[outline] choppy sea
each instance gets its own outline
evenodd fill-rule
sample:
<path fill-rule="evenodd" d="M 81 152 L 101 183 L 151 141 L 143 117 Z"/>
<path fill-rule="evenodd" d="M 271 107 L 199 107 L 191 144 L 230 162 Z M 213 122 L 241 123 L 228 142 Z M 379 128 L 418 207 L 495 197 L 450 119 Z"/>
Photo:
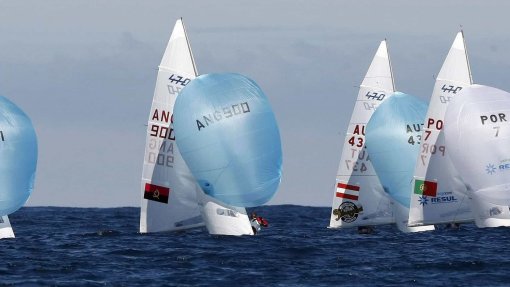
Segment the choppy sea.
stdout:
<path fill-rule="evenodd" d="M 372 235 L 359 235 L 355 229 L 333 230 L 328 228 L 330 208 L 281 205 L 257 208 L 257 213 L 268 219 L 270 226 L 256 236 L 234 237 L 210 236 L 204 228 L 175 233 L 138 234 L 139 208 L 75 208 L 35 207 L 23 208 L 10 216 L 17 239 L 0 240 L 0 285 L 33 286 L 264 286 L 395 286 L 399 285 L 428 286 L 510 286 L 510 228 L 477 229 L 473 224 L 463 224 L 459 230 L 439 229 L 433 232 L 402 234 L 393 226 L 378 226 Z"/>

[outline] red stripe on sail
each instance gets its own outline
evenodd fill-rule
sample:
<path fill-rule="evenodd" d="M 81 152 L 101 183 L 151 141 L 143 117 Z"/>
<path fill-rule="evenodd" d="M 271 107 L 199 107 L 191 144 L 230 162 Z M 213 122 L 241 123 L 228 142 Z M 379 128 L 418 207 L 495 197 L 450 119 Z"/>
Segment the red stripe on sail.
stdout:
<path fill-rule="evenodd" d="M 145 192 L 151 192 L 158 191 L 161 195 L 168 196 L 169 194 L 170 189 L 167 187 L 160 186 L 147 183 L 145 185 Z"/>
<path fill-rule="evenodd" d="M 339 188 L 342 188 L 348 190 L 359 191 L 360 189 L 360 187 L 358 186 L 345 184 L 340 182 L 340 183 L 337 184 L 338 189 Z"/>
<path fill-rule="evenodd" d="M 344 193 L 337 192 L 336 194 L 336 198 L 337 197 L 353 200 L 358 200 L 358 196 L 356 195 L 352 195 Z"/>

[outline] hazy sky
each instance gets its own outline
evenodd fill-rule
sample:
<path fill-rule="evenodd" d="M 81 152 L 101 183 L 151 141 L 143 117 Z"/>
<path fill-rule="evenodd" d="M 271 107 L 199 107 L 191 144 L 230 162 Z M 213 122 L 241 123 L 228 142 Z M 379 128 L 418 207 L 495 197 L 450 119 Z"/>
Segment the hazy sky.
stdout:
<path fill-rule="evenodd" d="M 139 206 L 141 175 L 145 141 L 145 131 L 159 63 L 175 22 L 180 17 L 184 18 L 199 73 L 238 72 L 255 80 L 270 99 L 280 127 L 284 156 L 283 180 L 278 193 L 268 204 L 330 205 L 343 139 L 357 94 L 357 89 L 381 40 L 387 37 L 397 89 L 428 100 L 434 84 L 433 75 L 437 73 L 461 24 L 465 32 L 474 81 L 510 91 L 510 35 L 509 1 L 318 1 L 167 1 L 33 0 L 0 1 L 0 94 L 14 101 L 32 118 L 39 140 L 39 160 L 35 190 L 27 205 L 77 206 L 84 207 Z"/>

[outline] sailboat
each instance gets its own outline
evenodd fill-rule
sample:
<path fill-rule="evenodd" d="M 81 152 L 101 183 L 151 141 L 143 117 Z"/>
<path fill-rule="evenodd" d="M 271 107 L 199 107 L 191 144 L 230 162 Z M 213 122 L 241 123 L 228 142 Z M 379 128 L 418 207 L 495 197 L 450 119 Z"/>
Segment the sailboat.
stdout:
<path fill-rule="evenodd" d="M 394 222 L 389 196 L 384 191 L 372 165 L 365 143 L 365 128 L 376 108 L 388 98 L 395 90 L 394 82 L 386 39 L 380 44 L 360 87 L 355 105 L 344 141 L 342 153 L 333 190 L 333 197 L 329 228 L 335 228 L 387 224 Z"/>
<path fill-rule="evenodd" d="M 416 226 L 445 223 L 473 221 L 473 216 L 471 210 L 466 186 L 459 176 L 454 166 L 447 155 L 454 146 L 446 146 L 443 131 L 445 112 L 451 100 L 459 95 L 464 88 L 472 84 L 472 78 L 463 34 L 461 30 L 456 37 L 437 77 L 425 120 L 423 133 L 414 144 L 421 146 L 414 172 L 413 184 L 411 186 L 411 201 L 408 226 Z"/>
<path fill-rule="evenodd" d="M 246 76 L 232 73 L 214 73 L 199 76 L 183 89 L 175 102 L 174 111 L 174 125 L 177 145 L 184 159 L 204 194 L 211 203 L 235 206 L 242 208 L 259 206 L 270 200 L 277 191 L 281 178 L 282 157 L 280 135 L 276 120 L 268 99 L 257 84 Z M 230 228 L 232 224 L 226 221 L 237 219 L 212 205 L 211 209 L 222 215 L 222 225 Z M 247 216 L 243 213 L 237 216 Z"/>
<path fill-rule="evenodd" d="M 33 191 L 37 161 L 37 141 L 35 131 L 31 121 L 25 113 L 16 105 L 5 97 L 0 96 L 0 204 L 0 238 L 14 238 L 15 236 L 9 221 L 8 215 L 14 212 L 24 205 Z"/>
<path fill-rule="evenodd" d="M 434 226 L 408 227 L 410 196 L 409 191 L 419 146 L 413 143 L 420 136 L 427 107 L 426 103 L 413 96 L 402 93 L 396 92 L 377 108 L 366 126 L 366 144 L 375 171 L 384 189 L 391 196 L 396 225 L 402 232 L 414 232 L 434 230 Z"/>
<path fill-rule="evenodd" d="M 510 226 L 510 178 L 508 174 L 510 170 L 510 121 L 510 93 L 491 87 L 480 85 L 473 85 L 462 89 L 459 96 L 454 98 L 448 106 L 445 116 L 445 123 L 444 132 L 446 145 L 458 147 L 450 150 L 448 155 L 457 168 L 462 179 L 468 186 L 468 194 L 471 198 L 472 210 L 476 225 L 480 227 L 487 227 Z"/>
<path fill-rule="evenodd" d="M 210 234 L 238 235 L 253 234 L 248 217 L 244 208 L 233 207 L 210 198 L 202 191 L 183 159 L 175 142 L 175 133 L 173 127 L 173 110 L 176 99 L 183 88 L 197 76 L 197 72 L 194 59 L 182 19 L 178 19 L 175 25 L 159 67 L 155 90 L 148 123 L 141 189 L 142 193 L 141 205 L 140 228 L 141 233 L 182 230 L 206 226 Z"/>

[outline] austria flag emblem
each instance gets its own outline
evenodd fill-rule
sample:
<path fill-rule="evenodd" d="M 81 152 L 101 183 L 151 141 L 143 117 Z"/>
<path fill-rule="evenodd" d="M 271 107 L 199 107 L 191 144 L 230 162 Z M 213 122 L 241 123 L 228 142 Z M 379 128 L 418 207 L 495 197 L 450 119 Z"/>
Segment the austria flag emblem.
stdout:
<path fill-rule="evenodd" d="M 169 192 L 170 194 L 170 188 L 151 184 L 146 182 L 145 186 L 144 195 L 144 199 L 146 199 L 168 204 Z"/>
<path fill-rule="evenodd" d="M 359 186 L 351 185 L 345 183 L 339 182 L 338 184 L 337 182 L 336 193 L 336 197 L 338 197 L 353 200 L 358 200 L 360 187 Z"/>

